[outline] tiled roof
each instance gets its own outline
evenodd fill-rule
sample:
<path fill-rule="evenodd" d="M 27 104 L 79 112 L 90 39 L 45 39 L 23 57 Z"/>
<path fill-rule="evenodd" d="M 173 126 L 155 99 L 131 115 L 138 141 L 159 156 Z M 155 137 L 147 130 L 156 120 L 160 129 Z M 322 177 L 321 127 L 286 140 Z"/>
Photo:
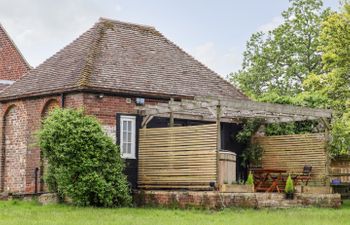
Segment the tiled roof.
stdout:
<path fill-rule="evenodd" d="M 164 97 L 163 96 L 193 97 L 198 96 L 211 96 L 241 98 L 246 98 L 243 94 L 217 74 L 196 60 L 162 35 L 155 28 L 147 26 L 121 22 L 107 19 L 100 19 L 94 26 L 71 43 L 36 68 L 32 70 L 14 84 L 4 90 L 0 95 L 0 100 L 9 99 L 78 90 L 106 91 L 111 92 Z"/>

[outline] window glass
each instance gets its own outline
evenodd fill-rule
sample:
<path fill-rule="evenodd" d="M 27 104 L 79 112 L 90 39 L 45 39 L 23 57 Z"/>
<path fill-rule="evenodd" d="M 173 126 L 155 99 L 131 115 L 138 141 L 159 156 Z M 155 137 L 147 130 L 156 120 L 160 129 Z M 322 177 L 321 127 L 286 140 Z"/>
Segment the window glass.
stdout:
<path fill-rule="evenodd" d="M 136 144 L 135 146 L 136 138 L 136 117 L 134 116 L 127 116 L 122 115 L 120 118 L 120 138 L 121 156 L 124 158 L 135 159 L 135 152 Z"/>

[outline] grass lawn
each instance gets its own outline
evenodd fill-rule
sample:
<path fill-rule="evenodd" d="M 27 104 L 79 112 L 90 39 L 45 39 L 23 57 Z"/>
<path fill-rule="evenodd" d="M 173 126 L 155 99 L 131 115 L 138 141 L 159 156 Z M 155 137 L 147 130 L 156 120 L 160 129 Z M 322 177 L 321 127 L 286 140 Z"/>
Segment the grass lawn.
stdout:
<path fill-rule="evenodd" d="M 13 225 L 106 225 L 115 224 L 140 225 L 145 224 L 156 225 L 179 224 L 201 225 L 210 224 L 218 224 L 222 225 L 229 224 L 252 224 L 285 225 L 292 224 L 303 225 L 301 224 L 333 225 L 350 224 L 350 201 L 345 202 L 341 209 L 303 208 L 276 210 L 230 209 L 226 209 L 222 211 L 188 210 L 178 210 L 147 208 L 128 208 L 114 209 L 84 208 L 62 205 L 54 205 L 42 206 L 35 202 L 11 201 L 0 201 L 0 224 Z"/>

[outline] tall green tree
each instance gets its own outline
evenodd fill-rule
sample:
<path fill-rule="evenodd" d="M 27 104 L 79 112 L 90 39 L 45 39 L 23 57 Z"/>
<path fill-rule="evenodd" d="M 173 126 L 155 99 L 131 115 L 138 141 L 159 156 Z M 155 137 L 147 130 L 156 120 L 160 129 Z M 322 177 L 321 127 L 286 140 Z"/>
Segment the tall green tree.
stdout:
<path fill-rule="evenodd" d="M 332 145 L 332 150 L 334 154 L 338 154 L 349 153 L 350 145 L 350 7 L 349 2 L 343 4 L 343 9 L 338 13 L 333 13 L 323 22 L 320 37 L 320 45 L 319 49 L 322 54 L 322 60 L 324 73 L 321 75 L 310 74 L 304 82 L 305 94 L 313 95 L 325 99 L 328 106 L 334 110 L 334 121 L 332 125 L 332 132 L 333 136 Z"/>
<path fill-rule="evenodd" d="M 322 10 L 322 0 L 290 0 L 291 6 L 281 14 L 285 21 L 275 29 L 267 33 L 259 32 L 252 35 L 247 44 L 241 71 L 231 74 L 230 79 L 246 94 L 252 98 L 259 101 L 298 105 L 311 107 L 330 108 L 334 110 L 332 129 L 331 154 L 335 155 L 349 154 L 350 148 L 350 6 L 348 0 L 343 1 L 343 9 L 339 12 L 332 12 L 328 9 Z M 308 122 L 280 124 L 270 125 L 267 130 L 274 134 L 299 133 L 318 129 L 317 124 Z"/>
<path fill-rule="evenodd" d="M 330 13 L 329 9 L 323 10 L 322 8 L 323 4 L 321 0 L 290 0 L 290 6 L 286 11 L 282 12 L 284 22 L 276 28 L 266 34 L 262 32 L 258 32 L 252 35 L 247 44 L 244 54 L 244 58 L 241 70 L 230 75 L 230 79 L 246 94 L 251 97 L 259 100 L 262 95 L 273 93 L 277 95 L 294 96 L 303 91 L 302 84 L 306 76 L 311 73 L 320 74 L 322 70 L 321 57 L 319 50 L 320 42 L 319 36 L 322 22 Z"/>

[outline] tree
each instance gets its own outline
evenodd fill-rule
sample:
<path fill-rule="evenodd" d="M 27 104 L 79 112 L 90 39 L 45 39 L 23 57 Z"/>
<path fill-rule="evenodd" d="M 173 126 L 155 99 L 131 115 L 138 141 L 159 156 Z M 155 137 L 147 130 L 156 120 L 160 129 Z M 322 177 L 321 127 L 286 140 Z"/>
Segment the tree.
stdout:
<path fill-rule="evenodd" d="M 252 172 L 249 172 L 249 173 L 246 183 L 248 185 L 254 185 L 254 178 Z"/>
<path fill-rule="evenodd" d="M 350 145 L 350 6 L 348 2 L 343 5 L 342 11 L 338 13 L 333 13 L 323 22 L 320 37 L 320 44 L 319 49 L 322 53 L 322 60 L 324 73 L 320 75 L 310 74 L 306 80 L 304 81 L 305 93 L 316 95 L 324 99 L 327 105 L 334 110 L 334 121 L 332 125 L 332 133 L 333 139 L 331 143 L 332 148 L 332 152 L 334 155 L 339 154 L 349 153 Z"/>
<path fill-rule="evenodd" d="M 338 13 L 332 12 L 328 9 L 322 11 L 322 0 L 290 0 L 291 6 L 281 14 L 285 20 L 281 25 L 266 34 L 260 32 L 253 34 L 247 44 L 242 69 L 236 73 L 231 74 L 231 79 L 245 94 L 258 101 L 322 108 L 330 108 L 334 110 L 334 116 L 332 127 L 331 154 L 335 155 L 349 153 L 350 147 L 350 47 L 350 8 L 348 0 L 344 2 L 342 11 Z M 266 133 L 274 135 L 319 131 L 320 127 L 314 122 L 295 122 L 297 123 L 275 124 L 267 126 Z"/>
<path fill-rule="evenodd" d="M 291 180 L 291 175 L 289 174 L 286 182 L 285 189 L 285 193 L 294 193 L 294 186 L 292 178 Z"/>
<path fill-rule="evenodd" d="M 266 34 L 262 32 L 258 32 L 252 35 L 247 45 L 241 70 L 230 75 L 230 80 L 234 83 L 247 95 L 258 100 L 264 94 L 274 93 L 278 95 L 294 96 L 303 91 L 302 84 L 306 76 L 311 73 L 320 74 L 322 70 L 321 59 L 320 53 L 318 49 L 320 44 L 319 35 L 323 19 L 330 13 L 328 9 L 322 10 L 322 0 L 290 0 L 291 6 L 285 11 L 281 13 L 284 21 L 281 25 Z"/>
<path fill-rule="evenodd" d="M 91 205 L 108 207 L 129 205 L 131 202 L 131 198 L 129 194 L 129 189 L 125 175 L 123 174 L 124 164 L 120 156 L 119 149 L 107 135 L 103 131 L 97 119 L 91 116 L 85 116 L 82 110 L 64 109 L 54 109 L 43 122 L 42 128 L 39 132 L 39 144 L 44 156 L 48 161 L 48 173 L 45 179 L 51 190 L 56 192 L 62 197 L 66 196 L 71 198 L 75 204 L 85 206 Z"/>
<path fill-rule="evenodd" d="M 347 110 L 350 102 L 350 4 L 345 4 L 341 13 L 334 13 L 325 20 L 322 27 L 321 38 L 321 44 L 320 49 L 323 53 L 322 58 L 324 66 L 324 70 L 326 71 L 325 75 L 320 78 L 322 84 L 320 90 L 327 95 L 328 98 L 332 100 L 330 103 L 333 109 L 337 110 L 340 116 Z"/>

